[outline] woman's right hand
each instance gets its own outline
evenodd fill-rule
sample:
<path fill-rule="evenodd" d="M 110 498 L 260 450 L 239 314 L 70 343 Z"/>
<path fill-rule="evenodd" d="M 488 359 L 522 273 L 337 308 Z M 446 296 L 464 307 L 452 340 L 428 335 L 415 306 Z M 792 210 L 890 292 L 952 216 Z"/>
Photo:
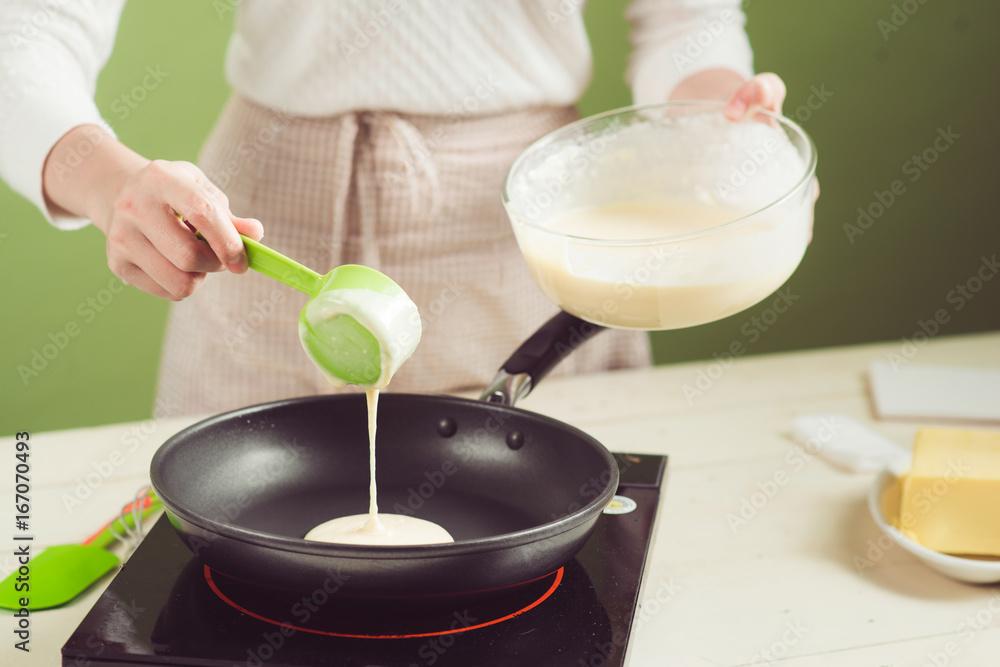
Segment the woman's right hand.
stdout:
<path fill-rule="evenodd" d="M 208 273 L 224 270 L 242 274 L 248 268 L 241 233 L 258 241 L 262 235 L 262 226 L 257 220 L 236 217 L 230 210 L 227 196 L 212 183 L 199 168 L 190 163 L 154 160 L 131 175 L 114 199 L 103 219 L 93 221 L 106 234 L 108 267 L 126 283 L 160 297 L 176 301 L 191 295 Z M 177 213 L 199 231 L 207 243 L 203 242 L 178 218 Z"/>
<path fill-rule="evenodd" d="M 53 205 L 75 215 L 86 215 L 105 235 L 109 269 L 125 283 L 162 298 L 178 301 L 191 295 L 204 280 L 207 273 L 223 270 L 242 273 L 248 269 L 241 233 L 257 241 L 264 232 L 259 221 L 236 216 L 230 211 L 228 199 L 196 165 L 182 161 L 146 160 L 107 134 L 94 145 L 84 161 L 70 172 L 58 168 L 60 157 L 75 149 L 77 142 L 87 139 L 76 135 L 80 127 L 63 136 L 50 153 L 43 176 L 46 195 Z M 198 239 L 177 214 L 199 231 L 207 243 Z M 94 137 L 92 129 L 84 135 Z"/>

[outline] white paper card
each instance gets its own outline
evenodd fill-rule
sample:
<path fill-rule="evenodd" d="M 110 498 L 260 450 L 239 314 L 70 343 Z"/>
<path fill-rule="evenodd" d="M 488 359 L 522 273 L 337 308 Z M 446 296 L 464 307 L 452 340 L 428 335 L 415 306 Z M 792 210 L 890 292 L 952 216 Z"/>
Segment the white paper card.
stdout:
<path fill-rule="evenodd" d="M 959 367 L 906 364 L 895 368 L 887 362 L 875 362 L 869 367 L 869 378 L 874 412 L 882 419 L 950 420 L 980 422 L 1000 422 L 1000 370 Z"/>

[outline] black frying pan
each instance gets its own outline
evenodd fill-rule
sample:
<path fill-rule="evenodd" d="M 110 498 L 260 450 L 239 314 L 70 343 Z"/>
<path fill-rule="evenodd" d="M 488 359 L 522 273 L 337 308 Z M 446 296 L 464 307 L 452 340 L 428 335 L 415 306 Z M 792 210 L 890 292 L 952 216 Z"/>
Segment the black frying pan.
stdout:
<path fill-rule="evenodd" d="M 611 454 L 595 438 L 558 421 L 506 405 L 528 392 L 563 356 L 602 328 L 561 312 L 541 328 L 507 361 L 482 401 L 439 396 L 384 393 L 379 403 L 377 447 L 378 500 L 381 512 L 405 513 L 439 523 L 455 537 L 456 543 L 392 548 L 316 543 L 301 539 L 309 529 L 332 518 L 368 510 L 368 453 L 367 414 L 363 395 L 320 396 L 287 400 L 240 409 L 202 421 L 174 435 L 156 452 L 151 465 L 151 482 L 172 524 L 195 555 L 217 571 L 258 584 L 301 591 L 336 590 L 338 599 L 448 601 L 461 597 L 501 592 L 541 577 L 569 561 L 587 540 L 600 514 L 618 488 L 618 468 Z"/>

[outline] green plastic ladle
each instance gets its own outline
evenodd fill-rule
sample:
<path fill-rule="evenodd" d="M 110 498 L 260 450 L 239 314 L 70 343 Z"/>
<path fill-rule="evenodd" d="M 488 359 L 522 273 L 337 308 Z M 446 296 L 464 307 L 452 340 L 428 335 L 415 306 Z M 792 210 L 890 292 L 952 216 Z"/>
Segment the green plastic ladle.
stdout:
<path fill-rule="evenodd" d="M 317 302 L 317 297 L 335 290 L 366 290 L 391 297 L 409 309 L 419 319 L 415 305 L 398 285 L 387 276 L 372 268 L 359 265 L 341 265 L 323 276 L 262 244 L 241 234 L 248 260 L 249 268 L 305 293 L 311 297 L 300 313 L 299 337 L 305 350 L 312 360 L 331 380 L 346 384 L 354 384 L 367 389 L 381 389 L 375 383 L 381 379 L 383 384 L 388 381 L 383 375 L 381 347 L 380 340 L 354 317 L 348 314 L 338 314 L 333 317 L 307 317 L 311 305 Z M 395 342 L 409 348 L 403 358 L 409 357 L 419 338 L 419 328 L 415 339 Z M 180 214 L 174 211 L 178 219 L 194 232 L 198 238 L 207 243 L 206 239 Z"/>
<path fill-rule="evenodd" d="M 299 335 L 306 352 L 325 374 L 346 384 L 353 384 L 366 388 L 379 388 L 372 385 L 383 376 L 380 340 L 352 315 L 340 314 L 330 318 L 307 317 L 310 307 L 320 295 L 334 290 L 355 289 L 366 290 L 405 300 L 416 309 L 403 290 L 389 277 L 374 269 L 359 265 L 341 265 L 323 276 L 260 243 L 241 235 L 245 245 L 249 268 L 312 296 L 300 313 Z"/>
<path fill-rule="evenodd" d="M 35 555 L 29 546 L 30 560 L 24 566 L 27 570 L 27 574 L 20 571 L 21 565 L 0 583 L 0 608 L 15 610 L 25 608 L 34 611 L 61 606 L 73 600 L 121 563 L 119 557 L 106 549 L 118 542 L 114 532 L 124 533 L 121 523 L 130 528 L 136 527 L 131 504 L 101 531 L 83 543 L 52 546 Z M 150 494 L 138 507 L 146 507 L 140 514 L 140 521 L 162 508 L 162 504 Z M 26 540 L 17 545 L 33 545 Z"/>

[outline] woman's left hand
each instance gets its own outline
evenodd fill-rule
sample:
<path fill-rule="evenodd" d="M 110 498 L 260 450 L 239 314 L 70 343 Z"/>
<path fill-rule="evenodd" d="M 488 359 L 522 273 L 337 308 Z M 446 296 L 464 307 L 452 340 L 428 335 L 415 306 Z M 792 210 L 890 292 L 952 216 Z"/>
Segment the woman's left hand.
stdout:
<path fill-rule="evenodd" d="M 728 119 L 735 121 L 741 120 L 763 109 L 780 115 L 783 101 L 786 95 L 786 87 L 780 77 L 773 73 L 760 73 L 741 85 L 728 101 L 723 112 Z M 818 179 L 814 178 L 813 187 L 813 201 L 814 207 L 820 193 Z"/>
<path fill-rule="evenodd" d="M 724 109 L 724 115 L 731 120 L 738 121 L 761 108 L 781 115 L 781 107 L 786 95 L 786 86 L 779 76 L 773 73 L 761 73 L 742 84 L 730 98 Z"/>
<path fill-rule="evenodd" d="M 760 73 L 745 81 L 734 71 L 722 68 L 715 68 L 697 72 L 679 83 L 670 95 L 670 100 L 689 99 L 726 99 L 729 91 L 735 88 L 735 92 L 729 97 L 723 111 L 725 117 L 733 121 L 738 121 L 753 115 L 762 110 L 769 111 L 779 115 L 786 95 L 786 86 L 780 77 L 773 73 Z M 819 181 L 814 178 L 813 199 L 814 204 L 819 195 Z M 759 120 L 766 121 L 766 117 L 762 116 Z"/>

